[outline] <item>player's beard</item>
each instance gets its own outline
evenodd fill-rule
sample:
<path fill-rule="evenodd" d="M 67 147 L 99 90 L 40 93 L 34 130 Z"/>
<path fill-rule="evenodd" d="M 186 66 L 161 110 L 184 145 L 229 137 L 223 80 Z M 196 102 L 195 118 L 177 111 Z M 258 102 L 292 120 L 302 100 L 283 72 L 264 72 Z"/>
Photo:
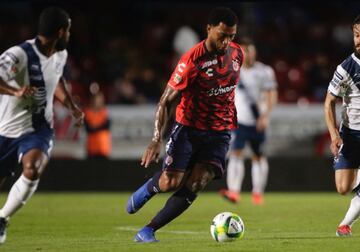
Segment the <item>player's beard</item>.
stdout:
<path fill-rule="evenodd" d="M 358 57 L 356 58 L 360 58 L 360 49 L 360 45 L 354 45 L 354 54 Z M 359 49 L 357 49 L 358 47 Z"/>
<path fill-rule="evenodd" d="M 60 38 L 55 45 L 55 49 L 58 51 L 61 51 L 66 49 L 68 44 L 68 40 L 67 42 L 65 38 Z"/>

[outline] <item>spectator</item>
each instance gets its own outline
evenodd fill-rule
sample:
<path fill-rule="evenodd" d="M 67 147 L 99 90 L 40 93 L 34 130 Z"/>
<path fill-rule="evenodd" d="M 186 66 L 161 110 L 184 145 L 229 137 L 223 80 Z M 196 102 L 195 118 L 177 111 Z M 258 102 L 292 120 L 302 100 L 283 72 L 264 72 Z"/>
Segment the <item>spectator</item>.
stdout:
<path fill-rule="evenodd" d="M 110 123 L 109 112 L 105 105 L 105 101 L 103 93 L 99 91 L 92 95 L 89 107 L 85 111 L 85 118 L 84 122 L 87 135 L 86 149 L 87 153 L 87 157 L 91 159 L 106 159 L 110 157 L 112 146 L 111 140 Z"/>

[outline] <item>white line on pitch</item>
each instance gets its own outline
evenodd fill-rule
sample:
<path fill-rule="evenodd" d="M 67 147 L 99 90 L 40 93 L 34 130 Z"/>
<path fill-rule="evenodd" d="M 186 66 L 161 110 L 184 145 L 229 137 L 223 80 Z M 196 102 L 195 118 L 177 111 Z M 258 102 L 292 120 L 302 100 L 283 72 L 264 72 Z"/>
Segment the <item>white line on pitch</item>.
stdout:
<path fill-rule="evenodd" d="M 198 231 L 180 230 L 161 230 L 161 229 L 156 232 L 166 233 L 179 234 L 185 234 L 194 235 L 202 233 L 204 234 L 205 232 Z M 118 230 L 125 231 L 139 231 L 139 228 L 138 228 L 131 226 L 120 226 L 115 228 Z"/>

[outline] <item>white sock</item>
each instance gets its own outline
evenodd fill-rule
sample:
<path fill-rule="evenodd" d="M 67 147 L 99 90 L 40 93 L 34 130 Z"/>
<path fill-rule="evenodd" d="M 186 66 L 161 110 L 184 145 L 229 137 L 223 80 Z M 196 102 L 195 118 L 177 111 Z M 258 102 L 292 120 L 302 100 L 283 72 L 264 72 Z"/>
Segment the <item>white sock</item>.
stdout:
<path fill-rule="evenodd" d="M 350 206 L 344 218 L 340 224 L 340 226 L 343 225 L 347 225 L 351 226 L 358 218 L 360 215 L 360 198 L 356 193 L 355 195 L 351 201 Z"/>
<path fill-rule="evenodd" d="M 0 217 L 7 218 L 11 216 L 24 205 L 27 201 L 33 194 L 36 190 L 39 182 L 39 179 L 32 181 L 27 178 L 23 175 L 21 175 L 18 180 L 14 183 L 9 193 L 6 201 L 4 206 L 3 207 L 0 212 Z"/>
<path fill-rule="evenodd" d="M 261 174 L 261 188 L 262 192 L 264 192 L 267 184 L 269 168 L 268 162 L 266 157 L 262 157 L 260 160 Z"/>
<path fill-rule="evenodd" d="M 230 156 L 228 165 L 227 170 L 227 183 L 228 189 L 232 191 L 239 192 L 241 191 L 242 183 L 244 178 L 245 172 L 244 162 L 243 158 L 239 158 L 235 156 Z"/>
<path fill-rule="evenodd" d="M 262 182 L 263 184 L 262 175 L 261 166 L 259 161 L 256 161 L 252 160 L 252 166 L 251 170 L 252 178 L 252 192 L 255 193 L 261 194 L 263 193 L 263 189 Z"/>

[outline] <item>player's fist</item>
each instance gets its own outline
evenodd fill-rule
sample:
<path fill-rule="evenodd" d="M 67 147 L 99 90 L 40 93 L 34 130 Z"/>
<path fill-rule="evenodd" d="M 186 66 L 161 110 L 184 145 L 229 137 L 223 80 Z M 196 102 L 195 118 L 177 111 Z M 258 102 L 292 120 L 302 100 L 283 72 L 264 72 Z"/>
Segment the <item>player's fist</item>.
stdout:
<path fill-rule="evenodd" d="M 36 87 L 25 86 L 23 87 L 22 87 L 14 91 L 14 96 L 19 97 L 24 97 L 33 96 L 35 93 L 37 89 L 36 88 Z"/>
<path fill-rule="evenodd" d="M 334 138 L 331 143 L 330 148 L 331 151 L 335 158 L 338 158 L 339 152 L 343 144 L 343 142 L 339 135 L 338 137 Z"/>
<path fill-rule="evenodd" d="M 76 121 L 75 124 L 76 127 L 81 127 L 83 125 L 84 121 L 84 116 L 85 116 L 82 110 L 75 105 L 71 110 L 72 115 Z"/>

